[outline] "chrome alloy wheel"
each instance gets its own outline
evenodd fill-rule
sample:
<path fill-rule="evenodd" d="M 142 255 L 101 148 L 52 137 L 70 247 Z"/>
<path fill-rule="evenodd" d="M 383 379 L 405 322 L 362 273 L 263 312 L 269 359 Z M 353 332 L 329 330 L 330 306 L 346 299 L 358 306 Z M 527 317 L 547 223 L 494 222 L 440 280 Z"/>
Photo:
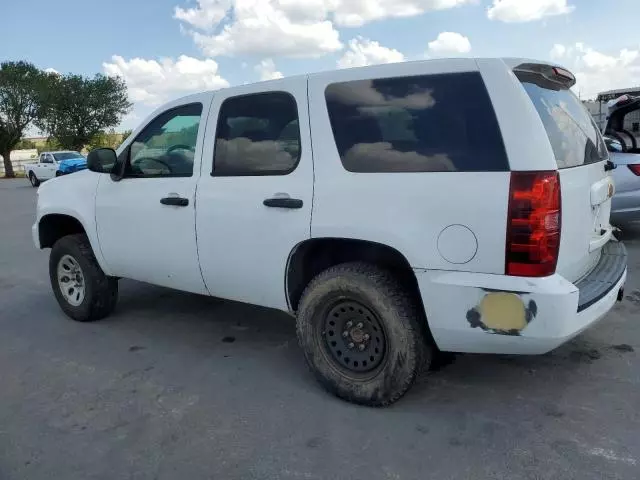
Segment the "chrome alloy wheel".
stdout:
<path fill-rule="evenodd" d="M 86 288 L 85 281 L 82 270 L 78 262 L 71 256 L 67 254 L 62 256 L 58 262 L 57 271 L 58 284 L 63 297 L 71 306 L 79 306 L 84 300 Z"/>

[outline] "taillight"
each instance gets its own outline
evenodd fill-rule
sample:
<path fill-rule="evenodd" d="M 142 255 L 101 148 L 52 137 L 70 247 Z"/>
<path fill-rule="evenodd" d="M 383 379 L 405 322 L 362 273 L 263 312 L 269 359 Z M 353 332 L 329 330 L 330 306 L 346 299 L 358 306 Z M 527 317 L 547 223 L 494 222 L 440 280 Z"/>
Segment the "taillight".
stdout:
<path fill-rule="evenodd" d="M 545 171 L 541 172 L 512 172 L 511 176 L 506 246 L 506 274 L 514 276 L 537 277 L 548 276 L 555 273 L 559 250 L 561 233 L 561 199 L 559 175 L 557 171 Z"/>
<path fill-rule="evenodd" d="M 632 165 L 628 165 L 628 167 L 635 175 L 640 176 L 640 164 L 630 164 Z"/>

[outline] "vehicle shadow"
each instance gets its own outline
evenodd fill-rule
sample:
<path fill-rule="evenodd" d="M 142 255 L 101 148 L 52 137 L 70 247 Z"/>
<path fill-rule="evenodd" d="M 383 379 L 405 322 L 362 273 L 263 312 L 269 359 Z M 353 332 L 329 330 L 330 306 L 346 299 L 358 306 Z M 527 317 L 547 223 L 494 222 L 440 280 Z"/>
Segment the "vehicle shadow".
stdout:
<path fill-rule="evenodd" d="M 235 302 L 185 293 L 125 280 L 121 282 L 121 298 L 116 312 L 104 322 L 105 328 L 118 330 L 132 340 L 132 349 L 151 347 L 157 344 L 175 351 L 188 351 L 189 358 L 211 359 L 221 357 L 229 359 L 254 359 L 253 368 L 261 370 L 260 375 L 268 378 L 275 375 L 296 395 L 327 395 L 315 381 L 305 366 L 303 355 L 297 344 L 294 319 L 285 313 Z M 491 409 L 519 398 L 537 399 L 544 404 L 553 404 L 553 396 L 580 384 L 593 365 L 600 360 L 633 354 L 633 348 L 627 345 L 608 345 L 588 332 L 558 349 L 544 356 L 529 356 L 441 354 L 435 358 L 431 369 L 420 376 L 412 390 L 395 408 L 422 411 L 428 406 L 450 406 Z M 554 415 L 552 406 L 547 408 Z M 137 334 L 129 335 L 131 329 Z"/>

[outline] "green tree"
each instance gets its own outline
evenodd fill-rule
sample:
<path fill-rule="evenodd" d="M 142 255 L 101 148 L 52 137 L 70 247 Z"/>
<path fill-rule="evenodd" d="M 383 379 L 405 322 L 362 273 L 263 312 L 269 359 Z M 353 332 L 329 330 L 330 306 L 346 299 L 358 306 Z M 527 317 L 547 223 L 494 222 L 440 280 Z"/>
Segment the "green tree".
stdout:
<path fill-rule="evenodd" d="M 37 147 L 38 153 L 55 151 L 63 149 L 63 148 L 55 138 L 51 137 L 49 137 L 44 144 L 41 144 L 41 145 Z"/>
<path fill-rule="evenodd" d="M 0 153 L 3 157 L 6 177 L 15 177 L 10 157 L 10 153 L 19 142 L 25 131 L 38 117 L 42 109 L 44 98 L 43 96 L 47 75 L 28 62 L 20 61 L 16 62 L 0 62 Z"/>
<path fill-rule="evenodd" d="M 23 150 L 36 149 L 36 145 L 33 141 L 26 139 L 22 139 L 15 145 L 14 149 L 19 150 Z"/>
<path fill-rule="evenodd" d="M 69 75 L 49 76 L 49 86 L 43 114 L 35 123 L 38 127 L 52 136 L 59 142 L 62 148 L 79 151 L 108 128 L 118 126 L 123 116 L 131 109 L 131 104 L 128 100 L 126 85 L 122 79 L 115 77 L 109 77 L 99 74 L 92 78 L 71 74 Z"/>
<path fill-rule="evenodd" d="M 122 143 L 131 134 L 132 130 L 126 130 L 122 133 L 116 133 L 112 127 L 109 131 L 101 131 L 93 137 L 87 145 L 87 149 L 92 150 L 98 148 L 108 148 L 117 149 Z"/>
<path fill-rule="evenodd" d="M 132 130 L 130 129 L 126 130 L 125 130 L 122 132 L 120 140 L 118 144 L 118 148 L 132 133 Z"/>

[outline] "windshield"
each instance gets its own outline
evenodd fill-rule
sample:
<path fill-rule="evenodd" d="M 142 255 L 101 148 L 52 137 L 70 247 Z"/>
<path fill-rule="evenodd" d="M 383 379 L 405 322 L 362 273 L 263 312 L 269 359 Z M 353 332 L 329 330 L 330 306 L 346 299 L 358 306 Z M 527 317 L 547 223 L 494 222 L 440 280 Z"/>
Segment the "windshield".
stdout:
<path fill-rule="evenodd" d="M 527 78 L 522 84 L 534 105 L 543 123 L 555 155 L 558 168 L 568 168 L 606 160 L 608 156 L 606 147 L 594 121 L 579 99 L 570 90 L 563 88 L 555 89 L 540 85 L 531 78 Z"/>
<path fill-rule="evenodd" d="M 60 152 L 58 153 L 54 153 L 53 155 L 56 161 L 60 162 L 61 161 L 71 159 L 82 159 L 84 158 L 80 153 L 76 152 Z"/>

